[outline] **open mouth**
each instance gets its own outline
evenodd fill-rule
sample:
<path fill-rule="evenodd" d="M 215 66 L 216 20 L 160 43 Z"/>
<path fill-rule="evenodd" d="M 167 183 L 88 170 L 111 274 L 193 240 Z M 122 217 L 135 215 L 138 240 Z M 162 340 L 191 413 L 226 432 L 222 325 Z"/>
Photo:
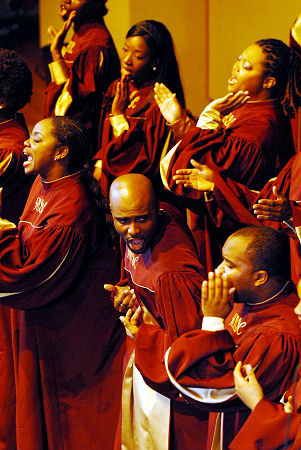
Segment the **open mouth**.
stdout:
<path fill-rule="evenodd" d="M 144 239 L 142 238 L 138 239 L 133 239 L 128 241 L 128 244 L 131 249 L 136 252 L 142 250 L 144 246 Z"/>
<path fill-rule="evenodd" d="M 237 82 L 237 78 L 235 76 L 231 76 L 228 81 L 228 84 L 232 85 L 236 83 Z"/>
<path fill-rule="evenodd" d="M 23 167 L 27 167 L 28 166 L 32 163 L 33 159 L 31 155 L 27 155 L 24 151 L 24 153 L 27 157 L 27 160 L 23 162 Z"/>

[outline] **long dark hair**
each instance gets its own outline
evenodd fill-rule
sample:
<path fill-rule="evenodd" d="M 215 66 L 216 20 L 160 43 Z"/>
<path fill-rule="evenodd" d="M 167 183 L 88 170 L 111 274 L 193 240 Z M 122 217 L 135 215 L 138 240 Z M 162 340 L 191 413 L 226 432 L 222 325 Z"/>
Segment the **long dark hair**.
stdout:
<path fill-rule="evenodd" d="M 108 0 L 88 0 L 82 4 L 78 10 L 74 19 L 74 30 L 77 32 L 81 26 L 87 23 L 103 23 L 103 18 L 107 13 L 107 9 L 105 4 Z"/>
<path fill-rule="evenodd" d="M 291 49 L 283 42 L 277 39 L 263 39 L 254 43 L 260 46 L 266 58 L 265 67 L 265 77 L 271 76 L 276 78 L 276 84 L 272 91 L 273 95 L 279 98 L 282 104 L 285 114 L 290 117 L 294 117 L 296 111 L 301 104 L 301 57 Z"/>
<path fill-rule="evenodd" d="M 131 27 L 126 36 L 126 38 L 136 36 L 142 36 L 152 55 L 152 57 L 158 61 L 155 76 L 155 81 L 164 83 L 171 91 L 176 93 L 178 99 L 183 107 L 185 107 L 185 101 L 184 94 L 179 72 L 177 61 L 175 54 L 172 38 L 170 33 L 163 23 L 153 20 L 144 20 Z"/>

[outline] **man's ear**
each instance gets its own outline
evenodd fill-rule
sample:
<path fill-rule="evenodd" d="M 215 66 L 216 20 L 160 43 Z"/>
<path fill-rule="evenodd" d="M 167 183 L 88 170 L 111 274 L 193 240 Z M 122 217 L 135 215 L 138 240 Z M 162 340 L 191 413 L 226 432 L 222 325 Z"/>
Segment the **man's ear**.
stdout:
<path fill-rule="evenodd" d="M 55 160 L 60 160 L 64 158 L 68 155 L 69 151 L 69 147 L 67 146 L 57 147 L 55 154 Z"/>
<path fill-rule="evenodd" d="M 267 89 L 271 89 L 272 88 L 276 85 L 276 81 L 275 77 L 266 77 L 264 80 L 263 84 L 263 88 Z"/>
<path fill-rule="evenodd" d="M 254 275 L 254 279 L 253 281 L 255 286 L 257 287 L 261 286 L 267 282 L 269 278 L 267 271 L 263 270 L 258 270 L 260 271 L 256 271 L 253 275 Z"/>

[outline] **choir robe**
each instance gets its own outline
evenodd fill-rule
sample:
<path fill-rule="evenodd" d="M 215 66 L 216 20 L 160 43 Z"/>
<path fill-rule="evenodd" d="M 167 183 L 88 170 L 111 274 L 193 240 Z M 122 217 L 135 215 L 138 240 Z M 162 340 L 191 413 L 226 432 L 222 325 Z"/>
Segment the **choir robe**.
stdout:
<path fill-rule="evenodd" d="M 2 216 L 12 222 L 17 223 L 24 208 L 33 178 L 25 175 L 23 168 L 23 162 L 25 159 L 23 152 L 24 142 L 28 137 L 28 130 L 23 115 L 18 112 L 14 118 L 0 124 L 0 185 L 3 189 L 2 196 Z M 15 390 L 13 372 L 13 363 L 11 339 L 10 315 L 10 311 L 7 307 L 0 305 L 0 371 L 1 375 L 0 398 L 0 448 L 16 448 L 15 437 Z"/>
<path fill-rule="evenodd" d="M 154 99 L 153 86 L 153 82 L 138 88 L 130 82 L 130 103 L 125 112 L 126 119 L 129 125 L 129 129 L 121 133 L 118 137 L 114 137 L 113 131 L 110 122 L 111 105 L 115 96 L 117 80 L 110 87 L 104 98 L 101 125 L 99 132 L 99 143 L 100 149 L 93 158 L 102 161 L 102 165 L 101 188 L 104 195 L 108 197 L 109 189 L 111 182 L 118 176 L 129 173 L 139 173 L 143 174 L 152 180 L 154 186 L 159 192 L 163 192 L 163 186 L 159 175 L 160 170 L 159 165 L 162 153 L 167 139 L 169 135 L 169 131 L 165 121 Z"/>
<path fill-rule="evenodd" d="M 206 265 L 208 271 L 213 269 L 220 263 L 223 240 L 223 236 L 220 238 L 207 212 L 202 193 L 176 184 L 173 177 L 178 169 L 192 167 L 190 163 L 191 157 L 200 163 L 205 164 L 223 175 L 244 184 L 253 189 L 260 189 L 271 177 L 276 175 L 294 153 L 294 147 L 292 133 L 289 119 L 284 114 L 279 100 L 267 100 L 256 102 L 248 102 L 239 109 L 233 112 L 235 119 L 231 124 L 218 130 L 212 130 L 193 128 L 186 135 L 175 151 L 170 161 L 166 174 L 166 179 L 169 189 L 177 195 L 183 198 L 188 210 L 188 223 L 195 239 L 199 255 L 203 264 Z"/>
<path fill-rule="evenodd" d="M 43 182 L 39 175 L 33 184 L 29 197 L 17 228 L 9 228 L 0 232 L 0 303 L 11 308 L 12 341 L 15 372 L 17 415 L 17 449 L 44 449 L 88 449 L 112 448 L 120 403 L 124 331 L 103 285 L 106 280 L 115 283 L 119 275 L 114 256 L 108 247 L 99 215 L 82 182 L 81 172 L 50 182 Z"/>
<path fill-rule="evenodd" d="M 279 193 L 284 193 L 290 201 L 292 207 L 293 225 L 298 229 L 301 224 L 301 191 L 300 187 L 301 159 L 301 154 L 300 152 L 290 160 L 275 179 L 271 179 L 263 188 L 260 192 L 253 191 L 245 186 L 235 182 L 228 178 L 224 179 L 218 173 L 214 173 L 214 199 L 206 204 L 211 217 L 214 222 L 217 229 L 222 230 L 225 235 L 230 233 L 235 229 L 248 225 L 266 225 L 278 230 L 283 230 L 288 234 L 290 242 L 291 262 L 291 277 L 296 284 L 301 276 L 301 249 L 298 234 L 294 233 L 285 223 L 265 220 L 258 220 L 253 214 L 253 204 L 257 203 L 259 199 L 275 199 L 272 189 L 275 185 Z"/>
<path fill-rule="evenodd" d="M 282 290 L 267 302 L 255 305 L 235 303 L 233 308 L 225 320 L 225 329 L 217 331 L 194 330 L 184 334 L 175 341 L 165 355 L 167 372 L 171 381 L 179 390 L 184 397 L 202 409 L 208 408 L 214 411 L 224 412 L 224 434 L 223 439 L 225 449 L 229 444 L 248 416 L 251 411 L 236 397 L 233 375 L 233 370 L 238 360 L 245 364 L 251 364 L 267 398 L 273 400 L 279 400 L 291 382 L 299 361 L 301 332 L 299 322 L 293 311 L 298 302 L 298 298 L 292 283 L 288 282 Z M 152 358 L 162 359 L 162 352 Z M 150 335 L 150 340 L 156 337 Z M 243 446 L 239 448 L 248 448 Z"/>
<path fill-rule="evenodd" d="M 161 341 L 157 344 L 163 354 L 164 352 L 176 338 L 186 331 L 201 327 L 202 318 L 201 307 L 201 285 L 205 275 L 204 271 L 197 258 L 191 235 L 185 222 L 174 206 L 162 203 L 159 221 L 159 230 L 150 247 L 141 254 L 134 254 L 126 247 L 124 258 L 124 267 L 130 287 L 134 289 L 138 301 L 143 303 L 159 323 L 161 334 Z M 170 448 L 186 449 L 191 448 L 191 444 L 196 435 L 200 439 L 200 430 L 203 428 L 206 435 L 207 423 L 207 414 L 202 413 L 194 408 L 186 405 L 183 399 L 179 399 L 176 390 L 170 393 L 169 384 L 152 383 L 152 378 L 145 374 L 156 370 L 156 361 L 151 358 L 155 350 L 148 336 L 148 327 L 145 334 L 143 325 L 139 330 L 134 343 L 135 351 L 135 364 L 148 386 L 165 396 L 174 399 L 171 403 Z M 148 361 L 146 367 L 144 361 Z M 166 447 L 162 443 L 162 448 Z"/>
<path fill-rule="evenodd" d="M 0 124 L 0 185 L 3 189 L 2 196 L 2 216 L 11 221 L 17 224 L 25 205 L 33 179 L 33 176 L 26 176 L 24 172 L 23 165 L 25 158 L 23 153 L 24 145 L 24 141 L 29 137 L 26 123 L 21 113 L 16 113 L 15 118 Z"/>
<path fill-rule="evenodd" d="M 299 450 L 301 447 L 301 431 L 300 416 L 295 407 L 292 414 L 285 413 L 283 404 L 275 403 L 263 398 L 256 406 L 250 414 L 247 420 L 230 445 L 229 448 L 233 450 L 239 450 L 243 448 L 245 450 L 256 450 L 259 448 L 263 450 L 267 450 L 279 448 L 285 448 L 293 450 Z M 299 380 L 295 391 L 299 391 L 299 395 L 296 395 L 298 402 L 294 405 L 300 407 L 300 399 L 301 384 Z M 281 446 L 288 445 L 285 447 Z"/>
<path fill-rule="evenodd" d="M 47 117 L 55 115 L 68 115 L 80 121 L 90 130 L 95 153 L 97 146 L 97 133 L 103 96 L 111 82 L 120 76 L 120 67 L 119 58 L 111 36 L 103 21 L 102 23 L 90 23 L 82 25 L 77 32 L 75 32 L 68 45 L 64 58 L 69 74 L 68 80 L 59 84 L 52 80 L 46 90 L 46 99 L 44 111 L 44 116 Z"/>

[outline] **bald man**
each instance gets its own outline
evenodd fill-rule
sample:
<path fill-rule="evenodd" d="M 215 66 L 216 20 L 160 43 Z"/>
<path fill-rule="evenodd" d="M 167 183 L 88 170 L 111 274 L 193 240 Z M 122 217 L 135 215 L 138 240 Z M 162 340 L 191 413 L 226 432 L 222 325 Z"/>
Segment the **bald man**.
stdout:
<path fill-rule="evenodd" d="M 199 431 L 204 414 L 188 409 L 169 383 L 161 383 L 161 367 L 153 366 L 152 377 L 145 377 L 145 355 L 151 355 L 154 350 L 164 353 L 174 340 L 183 333 L 201 326 L 201 284 L 204 279 L 204 271 L 198 259 L 189 229 L 177 209 L 170 205 L 158 203 L 151 183 L 145 176 L 138 174 L 127 174 L 115 179 L 110 188 L 110 205 L 115 228 L 126 245 L 122 246 L 124 265 L 128 286 L 135 294 L 138 303 L 144 305 L 153 318 L 151 323 L 141 325 L 134 341 L 135 350 L 130 359 L 125 375 L 123 391 L 122 426 L 122 444 L 127 448 L 136 448 L 137 442 L 139 448 L 158 448 L 163 449 L 178 445 L 182 448 L 191 448 L 193 428 Z M 126 303 L 121 287 L 113 286 L 105 286 L 115 295 L 115 304 Z M 146 344 L 155 330 L 159 330 L 160 337 L 150 344 Z M 170 423 L 170 412 L 175 433 L 169 439 Z M 145 447 L 145 442 L 149 442 L 149 447 Z M 193 427 L 194 419 L 198 424 Z"/>

